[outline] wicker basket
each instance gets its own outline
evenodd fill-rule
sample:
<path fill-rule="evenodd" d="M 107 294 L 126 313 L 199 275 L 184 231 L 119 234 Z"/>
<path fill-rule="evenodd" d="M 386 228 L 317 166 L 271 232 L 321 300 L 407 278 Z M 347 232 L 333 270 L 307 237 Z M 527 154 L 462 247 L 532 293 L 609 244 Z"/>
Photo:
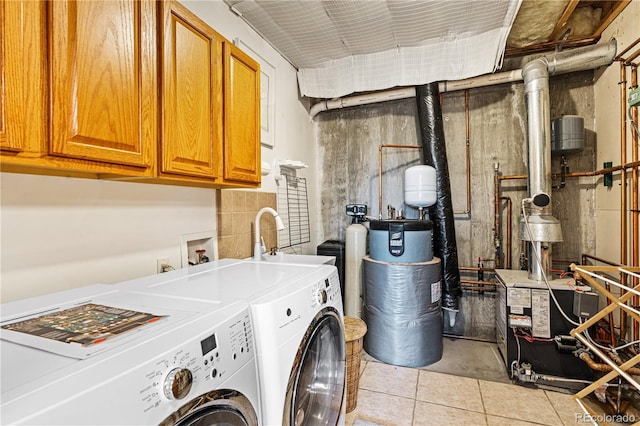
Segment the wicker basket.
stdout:
<path fill-rule="evenodd" d="M 347 403 L 346 412 L 351 412 L 357 407 L 357 397 L 360 371 L 361 353 L 363 345 L 363 338 L 367 331 L 367 327 L 364 321 L 358 318 L 350 317 L 344 317 L 345 329 L 346 353 L 346 364 Z"/>

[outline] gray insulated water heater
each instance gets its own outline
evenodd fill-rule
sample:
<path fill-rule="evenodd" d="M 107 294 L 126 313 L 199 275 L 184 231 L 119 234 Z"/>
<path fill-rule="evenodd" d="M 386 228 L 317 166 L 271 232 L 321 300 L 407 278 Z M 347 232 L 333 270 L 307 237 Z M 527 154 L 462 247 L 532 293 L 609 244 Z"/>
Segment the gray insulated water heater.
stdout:
<path fill-rule="evenodd" d="M 442 358 L 443 350 L 442 334 L 443 326 L 443 313 L 441 307 L 441 260 L 434 256 L 429 262 L 402 264 L 377 261 L 366 255 L 363 259 L 365 285 L 363 314 L 367 324 L 368 330 L 364 338 L 364 348 L 368 354 L 381 361 L 395 365 L 411 367 L 422 367 L 438 361 Z"/>
<path fill-rule="evenodd" d="M 553 155 L 563 155 L 575 153 L 582 151 L 584 147 L 585 132 L 584 127 L 584 118 L 572 115 L 566 115 L 562 117 L 551 120 L 551 150 Z"/>

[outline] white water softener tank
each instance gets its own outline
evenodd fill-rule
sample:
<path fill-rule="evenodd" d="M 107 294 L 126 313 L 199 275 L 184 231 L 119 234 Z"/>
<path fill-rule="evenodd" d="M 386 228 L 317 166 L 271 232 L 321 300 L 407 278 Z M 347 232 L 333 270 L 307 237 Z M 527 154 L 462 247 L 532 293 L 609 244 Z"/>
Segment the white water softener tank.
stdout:
<path fill-rule="evenodd" d="M 367 247 L 367 228 L 362 224 L 367 212 L 367 206 L 363 204 L 351 204 L 346 206 L 346 213 L 353 217 L 352 224 L 347 228 L 345 246 L 345 274 L 344 293 L 343 297 L 344 303 L 344 316 L 362 318 L 362 305 L 363 301 L 362 290 L 363 286 L 362 282 L 362 259 L 366 255 Z"/>
<path fill-rule="evenodd" d="M 436 172 L 434 167 L 426 165 L 411 166 L 405 170 L 404 195 L 404 200 L 407 205 L 418 207 L 429 207 L 436 203 L 437 199 L 436 192 Z"/>

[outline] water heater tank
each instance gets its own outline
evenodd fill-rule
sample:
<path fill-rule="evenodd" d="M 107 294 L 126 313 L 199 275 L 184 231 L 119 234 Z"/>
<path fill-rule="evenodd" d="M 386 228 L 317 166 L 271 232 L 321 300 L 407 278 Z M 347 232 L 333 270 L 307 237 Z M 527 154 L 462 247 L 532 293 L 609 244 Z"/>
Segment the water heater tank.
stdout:
<path fill-rule="evenodd" d="M 436 193 L 436 173 L 435 168 L 427 165 L 419 165 L 410 167 L 405 170 L 404 193 L 404 202 L 408 205 L 416 207 L 428 207 L 436 203 L 437 198 Z"/>
<path fill-rule="evenodd" d="M 585 133 L 584 128 L 584 118 L 573 115 L 566 115 L 562 117 L 551 120 L 551 148 L 552 154 L 565 155 L 579 152 L 583 150 Z"/>

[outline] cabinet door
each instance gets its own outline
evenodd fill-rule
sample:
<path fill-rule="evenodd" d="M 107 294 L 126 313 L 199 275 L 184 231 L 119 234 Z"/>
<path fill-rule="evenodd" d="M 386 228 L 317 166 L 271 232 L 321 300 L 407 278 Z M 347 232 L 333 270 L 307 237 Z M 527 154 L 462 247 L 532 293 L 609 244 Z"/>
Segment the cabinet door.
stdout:
<path fill-rule="evenodd" d="M 50 41 L 51 131 L 50 154 L 134 166 L 151 167 L 156 153 L 157 127 L 157 102 L 156 3 L 152 0 L 131 0 L 85 1 L 50 1 Z"/>
<path fill-rule="evenodd" d="M 225 132 L 224 155 L 224 179 L 252 183 L 260 183 L 261 174 L 260 149 L 260 77 L 259 64 L 248 56 L 235 46 L 229 43 L 225 43 L 225 94 L 224 103 L 225 109 L 224 126 Z"/>
<path fill-rule="evenodd" d="M 222 52 L 223 38 L 210 27 L 177 2 L 164 2 L 163 48 L 162 83 L 162 123 L 161 154 L 162 172 L 213 179 L 221 176 L 222 114 Z"/>
<path fill-rule="evenodd" d="M 44 2 L 31 0 L 27 1 L 0 1 L 0 74 L 0 137 L 0 148 L 5 152 L 35 157 L 46 155 L 46 96 L 45 51 L 46 45 L 45 26 L 46 14 Z"/>

